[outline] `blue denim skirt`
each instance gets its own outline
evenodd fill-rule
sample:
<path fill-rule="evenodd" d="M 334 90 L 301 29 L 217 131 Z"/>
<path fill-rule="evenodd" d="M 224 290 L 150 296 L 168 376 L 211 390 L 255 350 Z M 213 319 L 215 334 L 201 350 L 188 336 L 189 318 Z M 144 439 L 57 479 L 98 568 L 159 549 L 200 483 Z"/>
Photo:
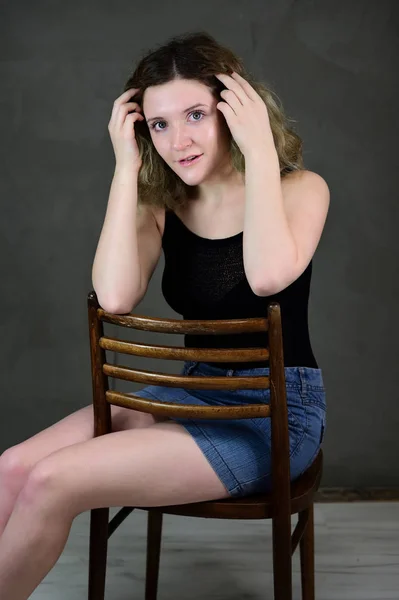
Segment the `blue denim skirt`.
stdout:
<path fill-rule="evenodd" d="M 263 417 L 244 419 L 213 420 L 170 417 L 170 419 L 181 424 L 191 435 L 232 497 L 245 496 L 258 493 L 267 493 L 271 488 L 271 419 Z M 285 367 L 286 390 L 290 448 L 290 477 L 293 482 L 312 464 L 323 440 L 326 422 L 326 394 L 321 369 L 306 367 Z M 162 401 L 205 406 L 235 406 L 248 403 L 270 403 L 270 389 L 222 390 L 200 390 L 151 385 L 134 392 L 136 396 Z M 264 367 L 245 369 L 226 369 L 213 364 L 191 361 L 186 361 L 180 374 L 198 376 L 270 376 L 270 367 Z"/>

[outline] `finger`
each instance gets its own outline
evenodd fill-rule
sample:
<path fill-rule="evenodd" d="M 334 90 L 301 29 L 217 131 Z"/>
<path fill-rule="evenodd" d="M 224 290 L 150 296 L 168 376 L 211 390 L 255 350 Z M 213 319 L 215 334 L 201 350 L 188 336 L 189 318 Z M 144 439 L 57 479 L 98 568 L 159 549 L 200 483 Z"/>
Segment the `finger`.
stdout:
<path fill-rule="evenodd" d="M 127 103 L 120 106 L 117 113 L 116 112 L 115 120 L 117 127 L 121 128 L 128 117 L 133 116 L 140 114 L 139 109 L 141 110 L 140 106 L 136 109 L 133 105 L 137 103 Z"/>
<path fill-rule="evenodd" d="M 235 114 L 238 114 L 243 105 L 236 95 L 236 93 L 231 90 L 223 90 L 221 93 L 222 97 L 228 104 L 231 107 Z"/>
<path fill-rule="evenodd" d="M 144 119 L 143 115 L 139 114 L 141 113 L 134 113 L 128 114 L 123 125 L 123 128 L 130 130 L 132 127 L 135 121 Z"/>
<path fill-rule="evenodd" d="M 224 74 L 220 74 L 216 76 L 219 77 L 222 82 L 226 87 L 234 92 L 240 101 L 243 106 L 247 100 L 248 102 L 248 97 L 245 91 L 239 82 L 234 80 L 233 78 L 228 75 Z"/>
<path fill-rule="evenodd" d="M 115 105 L 112 113 L 111 122 L 115 122 L 117 127 L 121 127 L 122 126 L 127 114 L 134 109 L 135 112 L 141 111 L 141 108 L 139 104 L 135 102 L 126 102 L 124 103 Z"/>
<path fill-rule="evenodd" d="M 134 96 L 140 88 L 131 88 L 125 92 L 114 101 L 113 106 L 111 119 L 114 114 L 116 114 L 119 109 L 120 106 L 126 103 L 129 98 Z"/>
<path fill-rule="evenodd" d="M 130 88 L 127 90 L 116 99 L 116 101 L 119 101 L 124 102 L 130 97 L 134 95 L 138 92 L 140 88 Z"/>
<path fill-rule="evenodd" d="M 217 107 L 223 114 L 228 124 L 229 124 L 229 119 L 236 116 L 235 112 L 229 104 L 225 102 L 218 102 Z"/>
<path fill-rule="evenodd" d="M 141 111 L 142 109 L 142 107 L 136 102 L 128 102 L 126 103 L 121 105 L 121 107 L 123 110 L 126 106 L 128 111 L 129 109 L 130 111 L 133 109 L 136 111 Z"/>
<path fill-rule="evenodd" d="M 257 93 L 247 80 L 246 80 L 240 75 L 236 72 L 233 72 L 232 77 L 235 80 L 237 80 L 244 90 L 249 98 L 253 100 L 255 100 L 259 97 Z"/>

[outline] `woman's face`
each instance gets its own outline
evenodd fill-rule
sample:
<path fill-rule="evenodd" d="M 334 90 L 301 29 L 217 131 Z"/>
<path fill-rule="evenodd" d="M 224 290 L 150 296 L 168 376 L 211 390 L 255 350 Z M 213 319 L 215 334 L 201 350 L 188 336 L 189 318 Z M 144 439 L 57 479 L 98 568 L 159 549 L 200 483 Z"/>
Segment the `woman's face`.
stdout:
<path fill-rule="evenodd" d="M 197 185 L 201 182 L 206 180 L 223 165 L 229 160 L 229 152 L 230 142 L 229 131 L 224 116 L 216 107 L 219 100 L 215 99 L 208 87 L 195 80 L 177 79 L 164 84 L 150 87 L 145 90 L 142 105 L 143 113 L 148 125 L 151 137 L 156 150 L 163 159 L 187 185 Z M 203 154 L 198 161 L 187 167 L 180 165 L 179 160 L 188 156 Z"/>

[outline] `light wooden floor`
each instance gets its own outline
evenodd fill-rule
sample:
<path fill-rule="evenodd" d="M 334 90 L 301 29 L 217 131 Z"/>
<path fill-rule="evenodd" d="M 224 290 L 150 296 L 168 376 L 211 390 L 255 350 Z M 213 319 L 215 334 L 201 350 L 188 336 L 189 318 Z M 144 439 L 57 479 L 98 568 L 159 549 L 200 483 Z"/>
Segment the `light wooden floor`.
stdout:
<path fill-rule="evenodd" d="M 271 561 L 271 526 L 269 521 L 228 521 L 192 518 L 164 515 L 164 523 L 158 600 L 273 600 Z M 382 503 L 315 504 L 316 560 L 316 600 L 399 600 L 399 503 Z M 144 600 L 144 589 L 147 512 L 136 509 L 112 536 L 109 542 L 106 600 Z M 75 519 L 67 545 L 57 564 L 32 596 L 30 600 L 87 600 L 89 512 Z M 300 599 L 299 555 L 297 551 L 294 556 L 294 599 Z M 111 518 L 119 509 L 113 508 L 110 512 Z"/>

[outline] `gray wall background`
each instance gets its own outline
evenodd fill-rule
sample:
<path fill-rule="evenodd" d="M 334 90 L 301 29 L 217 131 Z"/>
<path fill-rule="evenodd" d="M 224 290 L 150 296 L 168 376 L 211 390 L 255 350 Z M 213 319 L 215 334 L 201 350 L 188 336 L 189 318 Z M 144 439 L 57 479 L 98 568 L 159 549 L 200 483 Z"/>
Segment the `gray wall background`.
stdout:
<path fill-rule="evenodd" d="M 1 188 L 1 402 L 0 451 L 22 441 L 92 401 L 86 294 L 92 289 L 91 268 L 106 209 L 115 161 L 107 128 L 114 99 L 121 94 L 124 81 L 142 52 L 172 35 L 203 28 L 238 53 L 252 72 L 273 86 L 304 140 L 305 165 L 325 177 L 331 192 L 330 213 L 315 257 L 309 312 L 311 341 L 327 387 L 328 412 L 323 486 L 399 486 L 397 459 L 399 453 L 398 326 L 398 128 L 398 6 L 394 1 L 297 0 L 205 1 L 195 6 L 179 0 L 170 5 L 152 0 L 145 2 L 27 2 L 2 4 L 1 35 Z M 164 262 L 162 256 L 146 296 L 134 313 L 179 318 L 162 297 L 160 285 Z M 137 367 L 177 373 L 183 364 L 135 359 Z M 134 340 L 183 345 L 183 337 L 136 333 Z M 125 331 L 106 325 L 106 335 L 122 335 Z M 143 386 L 118 384 L 120 390 L 135 390 Z M 120 364 L 133 364 L 129 357 L 117 356 Z"/>

